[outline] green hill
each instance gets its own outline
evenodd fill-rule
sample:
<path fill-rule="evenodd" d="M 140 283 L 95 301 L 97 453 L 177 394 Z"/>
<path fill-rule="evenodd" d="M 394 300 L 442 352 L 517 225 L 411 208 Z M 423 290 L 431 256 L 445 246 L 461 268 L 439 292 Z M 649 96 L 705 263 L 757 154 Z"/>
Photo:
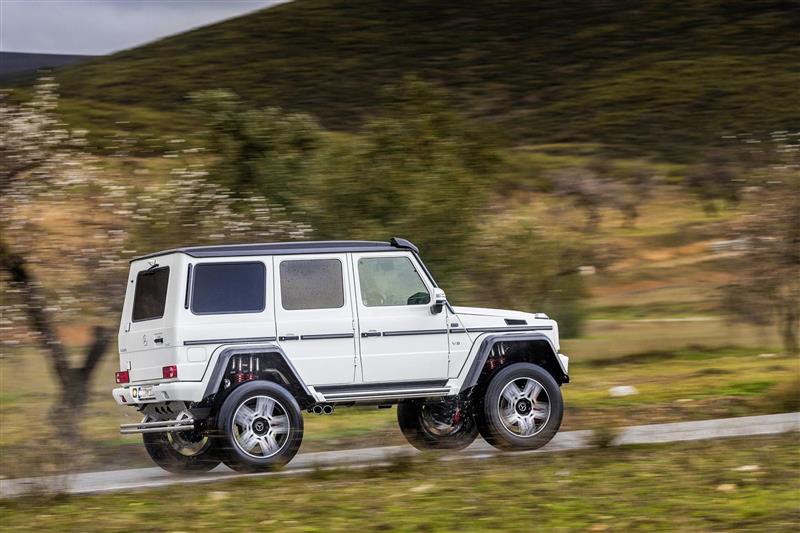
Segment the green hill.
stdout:
<path fill-rule="evenodd" d="M 651 153 L 681 160 L 718 141 L 724 134 L 800 128 L 800 12 L 794 2 L 743 0 L 605 1 L 531 0 L 433 2 L 418 0 L 391 2 L 376 0 L 308 0 L 289 3 L 67 68 L 57 74 L 65 97 L 84 101 L 174 111 L 193 90 L 228 87 L 254 103 L 312 112 L 330 129 L 353 129 L 381 103 L 381 88 L 410 73 L 446 86 L 465 111 L 506 131 L 515 142 L 599 142 L 618 152 Z"/>

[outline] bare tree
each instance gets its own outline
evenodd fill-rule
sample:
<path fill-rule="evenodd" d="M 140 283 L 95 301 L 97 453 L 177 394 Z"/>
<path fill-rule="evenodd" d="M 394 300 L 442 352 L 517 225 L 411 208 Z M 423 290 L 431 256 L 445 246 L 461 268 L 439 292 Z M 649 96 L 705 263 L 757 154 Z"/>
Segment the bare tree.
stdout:
<path fill-rule="evenodd" d="M 772 143 L 764 143 L 774 147 L 775 163 L 757 174 L 758 185 L 750 189 L 746 202 L 748 213 L 739 228 L 737 237 L 745 244 L 738 259 L 736 281 L 725 288 L 722 303 L 726 312 L 737 319 L 752 321 L 777 323 L 785 352 L 795 354 L 800 350 L 800 156 L 800 134 L 779 133 L 773 136 Z"/>
<path fill-rule="evenodd" d="M 748 182 L 747 177 L 749 173 L 764 167 L 771 155 L 763 150 L 763 144 L 750 134 L 726 136 L 724 146 L 712 148 L 705 152 L 701 160 L 687 168 L 684 184 L 687 189 L 698 197 L 706 213 L 711 214 L 718 212 L 720 204 L 730 206 L 738 204 L 742 198 L 742 193 Z"/>
<path fill-rule="evenodd" d="M 179 160 L 167 179 L 146 187 L 133 186 L 129 175 L 116 176 L 107 163 L 101 172 L 99 159 L 84 149 L 84 135 L 71 131 L 56 119 L 57 85 L 46 79 L 40 82 L 30 103 L 18 104 L 0 98 L 0 232 L 0 282 L 4 283 L 0 328 L 3 343 L 33 340 L 44 354 L 60 392 L 53 414 L 66 449 L 72 449 L 80 435 L 79 424 L 88 399 L 91 380 L 103 356 L 107 353 L 124 295 L 127 260 L 137 250 L 149 250 L 181 244 L 245 240 L 278 240 L 304 237 L 310 228 L 293 223 L 282 210 L 273 210 L 264 198 L 256 196 L 238 200 L 235 208 L 232 192 L 205 180 L 205 168 Z M 76 324 L 90 325 L 91 339 L 81 354 L 71 354 L 63 341 L 62 326 Z"/>
<path fill-rule="evenodd" d="M 615 209 L 623 215 L 626 225 L 633 226 L 638 218 L 640 205 L 648 199 L 657 180 L 657 176 L 643 167 L 629 171 L 627 176 L 612 178 L 608 176 L 612 171 L 609 165 L 596 160 L 587 168 L 574 167 L 552 171 L 548 175 L 553 185 L 555 194 L 571 199 L 575 206 L 584 210 L 586 217 L 585 231 L 589 233 L 596 231 L 602 219 L 601 212 L 603 208 Z"/>
<path fill-rule="evenodd" d="M 86 188 L 93 188 L 98 192 L 105 187 L 88 154 L 83 151 L 84 135 L 69 130 L 54 117 L 57 100 L 54 83 L 46 79 L 40 82 L 31 103 L 13 105 L 4 98 L 0 103 L 0 122 L 4 125 L 0 133 L 0 266 L 15 301 L 14 309 L 24 312 L 29 329 L 50 363 L 54 379 L 62 392 L 54 415 L 65 438 L 74 440 L 78 435 L 76 421 L 87 400 L 89 382 L 112 337 L 103 320 L 92 328 L 92 337 L 78 364 L 74 364 L 60 337 L 58 325 L 70 312 L 70 302 L 78 298 L 85 304 L 96 304 L 92 314 L 101 316 L 109 310 L 109 277 L 119 261 L 124 234 L 113 216 L 101 217 L 92 212 L 100 208 L 98 196 L 86 195 Z M 77 269 L 93 273 L 71 294 L 46 290 L 42 281 L 57 278 Z M 55 218 L 69 221 L 70 227 L 80 227 L 83 237 L 68 244 L 44 229 L 48 222 L 43 209 L 57 214 Z M 79 194 L 82 205 L 70 205 Z"/>

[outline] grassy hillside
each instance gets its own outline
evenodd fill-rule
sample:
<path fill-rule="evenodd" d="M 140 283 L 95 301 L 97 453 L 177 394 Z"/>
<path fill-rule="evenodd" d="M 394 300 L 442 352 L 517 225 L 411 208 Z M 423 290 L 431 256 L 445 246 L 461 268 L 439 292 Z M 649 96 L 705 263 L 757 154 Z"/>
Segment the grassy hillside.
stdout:
<path fill-rule="evenodd" d="M 227 87 L 256 103 L 312 112 L 330 129 L 354 128 L 382 102 L 381 88 L 410 73 L 448 86 L 466 112 L 495 123 L 515 140 L 530 142 L 598 142 L 619 151 L 641 154 L 650 152 L 682 160 L 715 143 L 726 133 L 756 133 L 800 127 L 800 39 L 800 13 L 787 2 L 707 0 L 632 2 L 527 1 L 387 2 L 376 0 L 300 0 L 64 69 L 58 74 L 66 98 L 175 111 L 190 92 L 201 89 Z M 114 119 L 125 118 L 123 107 Z"/>

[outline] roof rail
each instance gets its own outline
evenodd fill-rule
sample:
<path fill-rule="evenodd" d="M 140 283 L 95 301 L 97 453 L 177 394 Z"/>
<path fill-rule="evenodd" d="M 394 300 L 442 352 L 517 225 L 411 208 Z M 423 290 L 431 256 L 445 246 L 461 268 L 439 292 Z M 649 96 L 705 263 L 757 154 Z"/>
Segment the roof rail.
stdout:
<path fill-rule="evenodd" d="M 392 237 L 390 240 L 390 244 L 394 247 L 412 250 L 415 253 L 419 253 L 419 248 L 409 241 L 405 239 L 397 237 Z"/>

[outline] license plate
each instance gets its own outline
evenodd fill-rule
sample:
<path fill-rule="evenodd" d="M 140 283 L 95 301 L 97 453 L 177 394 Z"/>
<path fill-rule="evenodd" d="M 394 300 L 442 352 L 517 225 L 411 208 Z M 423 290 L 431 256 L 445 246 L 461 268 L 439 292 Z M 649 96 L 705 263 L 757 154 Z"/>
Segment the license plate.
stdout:
<path fill-rule="evenodd" d="M 155 399 L 155 394 L 154 387 L 151 385 L 147 386 L 140 386 L 132 388 L 131 393 L 134 399 L 142 400 Z"/>

